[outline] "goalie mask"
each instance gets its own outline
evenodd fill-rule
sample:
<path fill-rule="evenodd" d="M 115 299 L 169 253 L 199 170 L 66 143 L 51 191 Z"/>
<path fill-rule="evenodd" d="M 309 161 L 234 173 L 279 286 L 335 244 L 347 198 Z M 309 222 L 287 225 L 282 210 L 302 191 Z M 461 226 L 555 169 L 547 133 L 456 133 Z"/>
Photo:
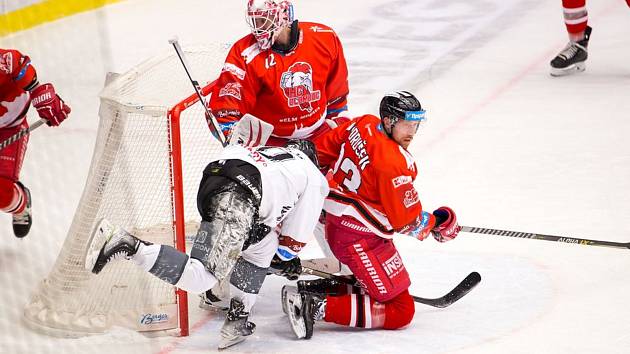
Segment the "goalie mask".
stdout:
<path fill-rule="evenodd" d="M 261 49 L 266 50 L 272 46 L 283 28 L 290 25 L 293 21 L 293 5 L 288 1 L 262 0 L 248 0 L 247 13 L 247 22 Z"/>

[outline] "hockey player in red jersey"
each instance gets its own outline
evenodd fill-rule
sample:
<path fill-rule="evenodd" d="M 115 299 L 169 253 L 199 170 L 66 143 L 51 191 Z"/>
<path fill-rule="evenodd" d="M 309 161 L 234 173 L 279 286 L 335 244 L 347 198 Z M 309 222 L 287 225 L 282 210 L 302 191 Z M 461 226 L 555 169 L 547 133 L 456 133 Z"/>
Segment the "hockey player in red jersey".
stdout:
<path fill-rule="evenodd" d="M 407 234 L 422 240 L 430 234 L 441 243 L 456 238 L 460 228 L 452 208 L 440 207 L 431 214 L 423 210 L 418 193 L 413 184 L 417 174 L 417 168 L 413 158 L 407 150 L 418 128 L 425 120 L 425 113 L 416 97 L 405 91 L 385 95 L 380 104 L 380 118 L 368 114 L 345 123 L 315 140 L 319 153 L 320 165 L 331 167 L 333 175 L 331 190 L 324 206 L 326 213 L 326 237 L 335 256 L 350 269 L 364 288 L 348 292 L 347 287 L 327 279 L 299 281 L 297 289 L 286 286 L 283 290 L 283 304 L 289 315 L 294 331 L 299 338 L 311 338 L 314 320 L 322 320 L 352 327 L 394 329 L 404 327 L 412 320 L 414 313 L 414 302 L 407 289 L 410 285 L 410 278 L 392 239 L 394 232 Z"/>
<path fill-rule="evenodd" d="M 235 123 L 247 113 L 273 125 L 274 129 L 268 145 L 282 145 L 287 138 L 309 139 L 329 129 L 324 120 L 335 117 L 339 112 L 346 110 L 348 89 L 347 68 L 342 46 L 335 32 L 327 26 L 321 24 L 294 20 L 292 4 L 288 1 L 260 0 L 249 0 L 247 6 L 247 20 L 252 32 L 237 41 L 230 50 L 221 73 L 213 88 L 209 107 L 227 136 Z"/>
<path fill-rule="evenodd" d="M 16 50 L 0 49 L 0 141 L 7 139 L 22 130 L 28 128 L 26 114 L 31 103 L 40 117 L 47 120 L 47 124 L 51 126 L 57 126 L 69 115 L 70 109 L 56 93 L 52 84 L 48 83 L 39 85 L 35 68 L 31 64 L 30 58 Z M 32 224 L 30 191 L 19 180 L 20 172 L 28 141 L 28 134 L 0 151 L 0 211 L 12 214 L 14 235 L 20 238 L 27 235 Z"/>
<path fill-rule="evenodd" d="M 561 76 L 585 70 L 585 62 L 588 56 L 588 45 L 592 28 L 587 25 L 588 19 L 588 12 L 586 6 L 586 0 L 562 0 L 564 20 L 570 41 L 565 47 L 550 63 L 552 76 Z M 630 7 L 630 0 L 626 0 L 627 5 Z"/>

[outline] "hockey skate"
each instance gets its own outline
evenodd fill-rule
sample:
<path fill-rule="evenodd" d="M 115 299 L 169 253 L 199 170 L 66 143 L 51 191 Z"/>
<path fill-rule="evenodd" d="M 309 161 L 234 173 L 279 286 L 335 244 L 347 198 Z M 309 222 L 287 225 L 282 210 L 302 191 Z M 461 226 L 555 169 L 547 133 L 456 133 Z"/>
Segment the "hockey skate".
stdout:
<path fill-rule="evenodd" d="M 588 50 L 587 52 L 588 43 L 592 29 L 587 26 L 582 40 L 575 42 L 569 42 L 566 46 L 551 62 L 551 76 L 561 76 L 568 75 L 575 72 L 580 72 L 584 71 L 586 66 L 585 63 L 588 57 Z"/>
<path fill-rule="evenodd" d="M 313 326 L 315 321 L 321 320 L 324 318 L 326 303 L 325 298 L 319 295 L 303 293 L 304 294 L 297 293 L 295 294 L 287 294 L 286 301 L 286 306 L 288 313 L 290 323 L 293 331 L 298 339 L 311 339 L 313 332 Z"/>
<path fill-rule="evenodd" d="M 249 313 L 244 311 L 244 306 L 242 302 L 236 298 L 232 298 L 228 312 L 227 312 L 225 321 L 221 330 L 221 339 L 217 349 L 221 350 L 224 349 L 244 341 L 247 337 L 254 333 L 256 326 L 253 322 L 249 322 L 248 319 Z"/>
<path fill-rule="evenodd" d="M 31 197 L 30 190 L 23 185 L 19 182 L 16 183 L 22 188 L 25 193 L 26 199 L 26 205 L 24 209 L 21 213 L 13 214 L 12 219 L 13 230 L 16 237 L 21 238 L 25 237 L 29 232 L 32 225 L 31 202 Z"/>
<path fill-rule="evenodd" d="M 223 300 L 214 294 L 212 289 L 211 289 L 199 295 L 200 297 L 199 308 L 206 310 L 213 311 L 227 311 L 229 308 L 229 304 L 227 300 Z"/>
<path fill-rule="evenodd" d="M 287 299 L 289 296 L 293 296 L 294 294 L 298 294 L 298 290 L 297 287 L 290 285 L 284 285 L 281 290 L 281 301 L 283 313 L 288 316 L 288 303 Z"/>
<path fill-rule="evenodd" d="M 88 248 L 85 260 L 85 269 L 90 271 L 95 274 L 100 273 L 107 263 L 118 257 L 124 257 L 128 259 L 136 253 L 142 241 L 120 228 L 112 224 L 107 219 L 101 219 L 95 228 L 88 242 Z"/>

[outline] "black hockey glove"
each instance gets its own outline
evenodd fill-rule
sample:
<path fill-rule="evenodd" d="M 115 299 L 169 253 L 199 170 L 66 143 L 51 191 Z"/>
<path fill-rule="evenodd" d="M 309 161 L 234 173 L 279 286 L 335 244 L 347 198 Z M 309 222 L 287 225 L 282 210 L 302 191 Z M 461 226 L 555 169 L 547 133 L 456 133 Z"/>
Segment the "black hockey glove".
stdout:
<path fill-rule="evenodd" d="M 301 262 L 298 256 L 288 261 L 284 261 L 279 258 L 277 253 L 271 261 L 270 270 L 269 268 L 270 273 L 282 276 L 290 280 L 297 280 L 302 272 Z"/>

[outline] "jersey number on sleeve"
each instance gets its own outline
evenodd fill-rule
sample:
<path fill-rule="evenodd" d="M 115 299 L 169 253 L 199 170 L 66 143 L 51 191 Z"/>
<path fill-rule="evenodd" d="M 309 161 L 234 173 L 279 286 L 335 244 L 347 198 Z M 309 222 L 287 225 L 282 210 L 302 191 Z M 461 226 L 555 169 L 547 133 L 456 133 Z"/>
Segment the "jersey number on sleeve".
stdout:
<path fill-rule="evenodd" d="M 348 157 L 345 157 L 345 142 L 341 149 L 341 153 L 338 161 L 333 170 L 333 174 L 336 174 L 339 169 L 345 173 L 345 177 L 342 183 L 348 190 L 357 193 L 362 181 L 360 171 L 356 164 Z"/>

